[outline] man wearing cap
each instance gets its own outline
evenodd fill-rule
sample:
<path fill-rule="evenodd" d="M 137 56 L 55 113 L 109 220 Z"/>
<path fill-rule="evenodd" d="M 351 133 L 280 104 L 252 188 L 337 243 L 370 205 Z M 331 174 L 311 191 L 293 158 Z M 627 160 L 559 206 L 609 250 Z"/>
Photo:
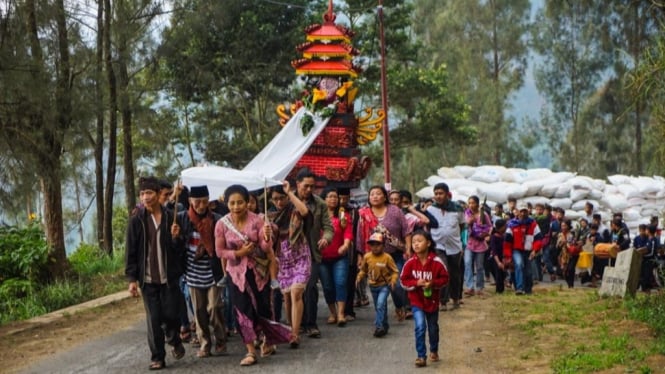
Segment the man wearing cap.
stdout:
<path fill-rule="evenodd" d="M 451 298 L 453 302 L 452 308 L 455 309 L 459 308 L 462 295 L 462 258 L 463 252 L 461 236 L 462 229 L 465 225 L 464 212 L 462 207 L 458 204 L 450 199 L 450 192 L 447 183 L 439 183 L 434 186 L 434 203 L 426 209 L 429 218 L 430 216 L 429 225 L 431 234 L 436 246 L 437 255 L 443 260 L 447 267 L 450 276 L 448 285 L 444 288 L 441 300 L 441 310 L 447 310 L 447 303 Z"/>
<path fill-rule="evenodd" d="M 177 221 L 172 230 L 176 233 L 175 240 L 178 249 L 186 253 L 185 270 L 185 277 L 193 305 L 197 334 L 200 341 L 200 349 L 196 356 L 201 358 L 210 356 L 213 345 L 210 332 L 212 328 L 215 339 L 214 353 L 220 354 L 225 352 L 226 335 L 224 326 L 223 307 L 220 296 L 220 288 L 216 284 L 223 278 L 223 273 L 220 260 L 216 255 L 214 245 L 214 230 L 215 224 L 221 217 L 209 209 L 209 189 L 205 186 L 191 186 L 189 198 L 189 210 L 177 213 Z"/>
<path fill-rule="evenodd" d="M 125 275 L 129 282 L 128 290 L 131 296 L 138 297 L 140 287 L 147 316 L 147 325 L 148 341 L 151 353 L 150 370 L 158 370 L 165 367 L 165 342 L 172 346 L 172 353 L 175 359 L 181 359 L 186 352 L 178 333 L 180 324 L 179 317 L 184 300 L 178 284 L 178 279 L 182 273 L 181 252 L 178 252 L 173 240 L 177 233 L 170 230 L 170 225 L 173 221 L 173 215 L 161 206 L 159 198 L 160 184 L 156 177 L 143 177 L 139 179 L 140 200 L 143 205 L 129 220 L 126 239 Z"/>
<path fill-rule="evenodd" d="M 517 205 L 518 211 L 518 216 L 509 221 L 504 240 L 504 260 L 512 261 L 514 266 L 515 282 L 515 291 L 516 295 L 531 294 L 533 285 L 532 266 L 532 262 L 536 255 L 542 246 L 542 235 L 537 223 L 533 218 L 529 217 L 529 210 L 527 204 L 521 203 Z"/>

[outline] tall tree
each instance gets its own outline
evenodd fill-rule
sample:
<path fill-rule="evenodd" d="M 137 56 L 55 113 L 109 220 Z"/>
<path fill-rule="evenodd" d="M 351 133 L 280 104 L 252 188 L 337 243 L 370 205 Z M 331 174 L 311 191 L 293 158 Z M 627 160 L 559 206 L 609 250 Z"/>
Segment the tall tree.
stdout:
<path fill-rule="evenodd" d="M 584 139 L 582 135 L 583 124 L 579 115 L 585 102 L 601 86 L 603 74 L 607 73 L 611 60 L 609 50 L 610 36 L 608 24 L 602 21 L 610 14 L 605 2 L 592 0 L 580 1 L 547 1 L 544 8 L 539 11 L 536 17 L 533 39 L 533 47 L 542 58 L 542 63 L 537 66 L 535 70 L 537 88 L 548 100 L 550 106 L 548 114 L 557 123 L 563 125 L 564 131 L 555 133 L 551 143 L 552 148 L 558 151 L 562 166 L 571 170 L 578 171 L 585 158 Z M 566 141 L 566 131 L 571 131 L 570 142 Z"/>
<path fill-rule="evenodd" d="M 529 0 L 445 1 L 417 0 L 414 29 L 427 47 L 428 59 L 435 64 L 446 64 L 450 73 L 451 83 L 466 99 L 471 108 L 468 120 L 478 128 L 477 145 L 454 151 L 460 155 L 455 161 L 465 159 L 471 163 L 487 163 L 504 164 L 508 162 L 521 162 L 525 160 L 514 159 L 513 145 L 518 137 L 510 130 L 515 128 L 514 120 L 505 114 L 510 108 L 511 97 L 523 84 L 528 49 L 526 42 L 530 25 L 529 14 L 531 5 Z"/>
<path fill-rule="evenodd" d="M 67 268 L 63 224 L 62 193 L 62 172 L 61 161 L 64 139 L 72 123 L 72 93 L 76 77 L 70 64 L 69 28 L 64 2 L 60 0 L 47 4 L 38 3 L 32 0 L 19 3 L 9 3 L 5 21 L 10 24 L 11 36 L 2 39 L 0 54 L 7 64 L 0 64 L 0 87 L 3 87 L 2 110 L 0 114 L 0 125 L 3 135 L 1 140 L 7 149 L 12 149 L 11 157 L 16 157 L 21 164 L 28 166 L 38 175 L 44 200 L 44 220 L 49 248 L 49 269 L 52 276 L 57 277 L 62 276 Z"/>
<path fill-rule="evenodd" d="M 171 19 L 171 25 L 164 31 L 160 54 L 162 69 L 172 99 L 182 100 L 195 114 L 188 117 L 187 123 L 198 138 L 197 145 L 206 160 L 238 167 L 243 165 L 268 142 L 279 129 L 275 109 L 278 103 L 293 99 L 287 88 L 296 80 L 290 61 L 296 58 L 294 47 L 304 41 L 303 27 L 307 25 L 308 6 L 311 2 L 303 0 L 289 1 L 294 6 L 286 6 L 277 2 L 231 0 L 225 2 L 223 7 L 213 0 L 194 0 L 180 4 L 186 11 L 175 14 Z"/>

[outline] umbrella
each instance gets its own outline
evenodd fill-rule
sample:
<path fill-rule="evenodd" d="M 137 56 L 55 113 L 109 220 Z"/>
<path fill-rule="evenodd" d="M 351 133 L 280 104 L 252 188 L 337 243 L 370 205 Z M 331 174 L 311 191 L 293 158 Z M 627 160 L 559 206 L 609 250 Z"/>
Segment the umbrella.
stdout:
<path fill-rule="evenodd" d="M 183 185 L 190 187 L 194 186 L 207 185 L 211 199 L 215 199 L 222 195 L 228 186 L 235 184 L 239 184 L 244 186 L 250 191 L 262 189 L 268 186 L 282 185 L 281 181 L 265 177 L 263 174 L 254 171 L 246 170 L 239 170 L 225 167 L 215 166 L 198 166 L 185 169 L 181 171 L 181 178 Z"/>

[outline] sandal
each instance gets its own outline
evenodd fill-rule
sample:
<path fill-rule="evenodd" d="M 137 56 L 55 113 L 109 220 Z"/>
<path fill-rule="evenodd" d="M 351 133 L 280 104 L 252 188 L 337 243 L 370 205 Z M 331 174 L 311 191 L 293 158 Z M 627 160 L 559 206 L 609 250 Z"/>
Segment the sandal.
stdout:
<path fill-rule="evenodd" d="M 264 342 L 261 347 L 261 357 L 267 357 L 276 353 L 276 345 L 268 345 Z"/>
<path fill-rule="evenodd" d="M 195 348 L 199 348 L 201 344 L 197 337 L 192 337 L 190 341 L 191 346 Z"/>
<path fill-rule="evenodd" d="M 243 366 L 249 366 L 253 365 L 257 363 L 257 358 L 255 353 L 250 352 L 245 355 L 245 357 L 240 361 L 240 365 Z"/>
<path fill-rule="evenodd" d="M 339 327 L 343 327 L 345 326 L 347 321 L 346 320 L 344 316 L 343 316 L 337 319 L 337 326 Z"/>
<path fill-rule="evenodd" d="M 204 350 L 199 350 L 197 353 L 197 357 L 200 358 L 204 358 L 212 356 L 210 355 L 212 354 L 208 351 Z"/>
<path fill-rule="evenodd" d="M 191 332 L 190 333 L 189 329 L 181 329 L 180 333 L 180 337 L 181 341 L 185 343 L 189 343 L 192 337 Z"/>
<path fill-rule="evenodd" d="M 406 316 L 404 309 L 400 308 L 395 311 L 396 317 L 396 318 L 399 322 L 403 322 L 405 320 Z"/>
<path fill-rule="evenodd" d="M 225 353 L 227 352 L 227 348 L 225 343 L 223 342 L 219 342 L 215 344 L 214 352 L 216 355 L 220 355 Z"/>
<path fill-rule="evenodd" d="M 420 357 L 415 360 L 415 366 L 418 367 L 425 367 L 426 365 L 426 359 L 424 358 L 420 358 Z"/>
<path fill-rule="evenodd" d="M 160 370 L 164 368 L 165 366 L 165 362 L 163 361 L 152 361 L 150 365 L 149 366 L 149 370 Z"/>
<path fill-rule="evenodd" d="M 430 361 L 434 362 L 438 362 L 440 360 L 439 356 L 437 352 L 431 352 L 429 356 Z"/>
<path fill-rule="evenodd" d="M 289 338 L 289 343 L 291 348 L 294 349 L 298 348 L 300 343 L 300 340 L 298 335 L 293 335 L 292 333 L 290 340 Z"/>
<path fill-rule="evenodd" d="M 172 352 L 173 357 L 177 360 L 179 360 L 183 358 L 185 354 L 185 348 L 182 343 L 179 343 L 179 344 L 173 347 L 171 352 Z"/>
<path fill-rule="evenodd" d="M 337 323 L 337 319 L 334 315 L 330 315 L 327 320 L 327 324 L 333 324 Z"/>

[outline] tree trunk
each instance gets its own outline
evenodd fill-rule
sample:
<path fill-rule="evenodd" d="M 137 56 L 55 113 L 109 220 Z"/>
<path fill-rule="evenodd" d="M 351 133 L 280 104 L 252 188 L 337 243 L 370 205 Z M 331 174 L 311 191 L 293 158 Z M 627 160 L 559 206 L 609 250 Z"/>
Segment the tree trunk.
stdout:
<path fill-rule="evenodd" d="M 124 153 L 123 158 L 124 182 L 126 203 L 128 212 L 132 211 L 136 204 L 136 195 L 134 179 L 133 147 L 132 138 L 132 110 L 129 97 L 129 81 L 127 65 L 129 58 L 128 53 L 126 36 L 124 32 L 120 32 L 119 39 L 119 62 L 118 66 L 119 76 L 120 102 L 120 109 L 122 118 L 123 146 Z"/>
<path fill-rule="evenodd" d="M 46 227 L 46 237 L 49 247 L 48 260 L 48 267 L 50 275 L 55 278 L 63 277 L 68 267 L 64 238 L 61 182 L 62 181 L 60 159 L 63 149 L 62 143 L 64 136 L 64 131 L 69 127 L 71 120 L 71 111 L 69 49 L 65 10 L 63 0 L 57 0 L 54 4 L 56 13 L 55 18 L 57 27 L 58 43 L 55 100 L 55 120 L 53 124 L 45 118 L 48 108 L 36 108 L 33 122 L 34 128 L 39 130 L 40 144 L 44 148 L 36 150 L 38 166 L 41 170 L 39 176 L 44 197 L 44 220 Z M 28 28 L 30 33 L 31 49 L 34 66 L 34 77 L 42 89 L 46 90 L 48 86 L 45 76 L 43 55 L 39 41 L 35 3 L 34 0 L 28 0 L 26 3 Z"/>
<path fill-rule="evenodd" d="M 117 143 L 117 92 L 116 79 L 112 62 L 111 37 L 111 26 L 112 12 L 110 0 L 104 0 L 105 15 L 104 22 L 104 38 L 105 66 L 107 75 L 109 94 L 109 118 L 107 175 L 104 202 L 104 219 L 103 242 L 103 248 L 107 254 L 112 255 L 113 251 L 112 221 L 113 213 L 113 203 L 116 171 Z"/>
<path fill-rule="evenodd" d="M 95 138 L 93 142 L 94 150 L 95 169 L 96 213 L 96 235 L 99 247 L 103 249 L 104 238 L 103 234 L 104 230 L 104 171 L 103 160 L 104 138 L 104 119 L 103 68 L 104 59 L 103 56 L 104 11 L 103 0 L 98 0 L 97 15 L 97 36 L 95 76 L 96 124 Z"/>

